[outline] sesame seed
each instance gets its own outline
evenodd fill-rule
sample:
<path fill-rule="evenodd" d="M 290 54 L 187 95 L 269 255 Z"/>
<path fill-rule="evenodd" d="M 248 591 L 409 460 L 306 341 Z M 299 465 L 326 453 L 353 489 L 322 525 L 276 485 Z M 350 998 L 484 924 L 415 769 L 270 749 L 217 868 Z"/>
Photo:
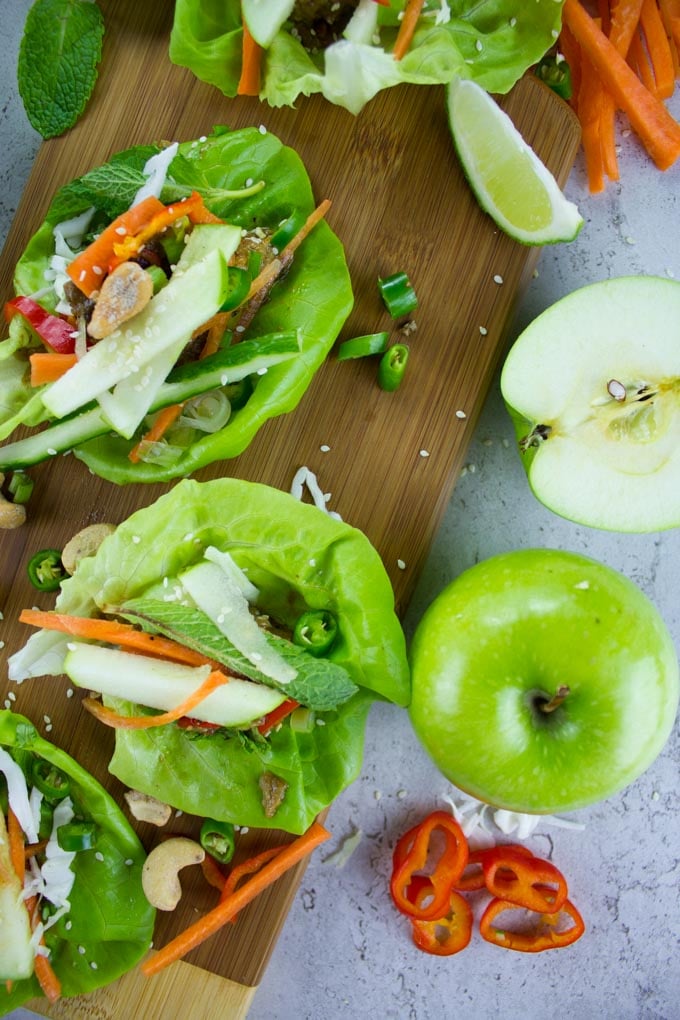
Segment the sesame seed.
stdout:
<path fill-rule="evenodd" d="M 481 326 L 480 325 L 479 330 L 480 335 L 485 336 L 488 334 L 488 330 L 485 326 Z"/>
<path fill-rule="evenodd" d="M 120 226 L 116 228 L 115 233 L 120 236 L 124 236 L 127 234 L 127 230 L 124 226 Z"/>
<path fill-rule="evenodd" d="M 53 448 L 48 448 L 47 452 L 50 456 L 54 456 L 57 454 L 57 450 Z"/>
<path fill-rule="evenodd" d="M 98 969 L 98 966 L 96 962 L 95 961 L 91 961 L 90 964 L 91 969 L 96 970 Z"/>
<path fill-rule="evenodd" d="M 51 732 L 53 728 L 53 725 L 50 723 L 45 726 L 45 731 L 47 732 Z"/>
<path fill-rule="evenodd" d="M 7 698 L 4 703 L 4 707 L 7 711 L 8 710 L 11 708 L 11 703 Z"/>
<path fill-rule="evenodd" d="M 249 828 L 248 826 L 244 826 L 240 828 L 240 832 L 243 834 L 247 834 L 249 830 Z"/>
<path fill-rule="evenodd" d="M 68 688 L 66 692 L 66 697 L 69 698 L 73 697 L 74 692 L 72 688 Z"/>
<path fill-rule="evenodd" d="M 419 452 L 419 456 L 423 458 L 428 458 L 430 454 L 428 453 L 430 452 L 425 449 L 421 449 Z"/>
<path fill-rule="evenodd" d="M 476 50 L 479 52 L 481 52 L 483 48 L 483 44 L 482 44 L 481 40 L 478 39 L 475 44 Z"/>
<path fill-rule="evenodd" d="M 247 188 L 252 186 L 254 182 L 253 183 L 253 178 L 248 178 L 245 183 L 245 185 Z"/>
<path fill-rule="evenodd" d="M 129 858 L 124 861 L 125 865 L 129 867 L 133 865 L 134 862 L 133 859 Z"/>
<path fill-rule="evenodd" d="M 51 721 L 50 716 L 48 715 L 44 715 L 43 717 L 45 724 L 49 724 Z"/>
<path fill-rule="evenodd" d="M 502 276 L 498 274 L 495 274 L 493 278 L 494 283 L 498 285 L 502 285 L 504 281 Z"/>
<path fill-rule="evenodd" d="M 92 265 L 92 270 L 95 275 L 99 276 L 103 275 L 103 270 L 100 266 L 96 265 L 94 265 L 93 267 Z"/>
<path fill-rule="evenodd" d="M 324 719 L 318 718 L 316 720 L 316 725 L 322 727 L 326 725 L 326 721 Z"/>
<path fill-rule="evenodd" d="M 85 955 L 86 951 L 85 947 L 81 945 L 78 946 L 78 951 L 80 955 Z"/>
<path fill-rule="evenodd" d="M 330 451 L 330 446 L 326 444 L 322 444 L 319 448 L 321 452 L 325 453 Z"/>
<path fill-rule="evenodd" d="M 102 852 L 98 851 L 95 854 L 95 859 L 101 862 L 103 862 L 105 858 Z"/>
<path fill-rule="evenodd" d="M 458 419 L 466 419 L 467 415 L 466 414 L 463 410 L 458 410 L 454 413 Z"/>
<path fill-rule="evenodd" d="M 264 135 L 268 132 L 267 131 L 266 127 L 262 124 L 261 123 L 258 129 L 260 134 Z"/>
<path fill-rule="evenodd" d="M 406 564 L 404 560 L 400 559 L 397 560 L 397 565 L 400 570 L 404 570 L 406 568 Z"/>
<path fill-rule="evenodd" d="M 10 701 L 16 701 L 16 694 L 12 691 L 8 692 L 8 697 Z M 4 641 L 2 644 L 4 645 Z"/>

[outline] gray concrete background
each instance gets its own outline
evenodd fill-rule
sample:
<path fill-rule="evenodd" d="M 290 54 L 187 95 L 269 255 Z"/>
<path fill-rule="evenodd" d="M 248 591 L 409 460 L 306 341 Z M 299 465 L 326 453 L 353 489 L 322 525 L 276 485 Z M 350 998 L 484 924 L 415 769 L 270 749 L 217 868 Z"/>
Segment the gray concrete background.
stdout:
<path fill-rule="evenodd" d="M 451 790 L 414 739 L 405 713 L 381 704 L 371 712 L 362 776 L 334 805 L 328 821 L 334 839 L 312 859 L 249 1015 L 251 1020 L 330 1020 L 355 1016 L 425 1020 L 437 1016 L 483 1020 L 501 1015 L 510 1020 L 568 1015 L 574 1019 L 668 1020 L 680 1017 L 678 822 L 678 725 L 663 754 L 649 771 L 620 795 L 571 816 L 585 827 L 580 832 L 541 824 L 528 844 L 539 854 L 551 854 L 568 876 L 574 900 L 582 909 L 589 931 L 569 950 L 532 956 L 503 952 L 478 940 L 460 956 L 442 960 L 418 952 L 390 902 L 386 884 L 392 841 Z M 457 485 L 406 620 L 408 635 L 434 596 L 461 570 L 497 552 L 526 547 L 555 547 L 584 553 L 615 567 L 636 582 L 658 606 L 680 648 L 680 530 L 646 535 L 613 535 L 574 525 L 545 510 L 531 495 L 513 445 L 513 433 L 495 383 L 469 450 L 468 465 Z M 604 195 L 589 197 L 580 160 L 570 178 L 566 192 L 580 207 L 587 223 L 576 242 L 543 251 L 538 272 L 518 312 L 513 335 L 548 305 L 581 285 L 614 276 L 643 273 L 680 277 L 680 165 L 661 175 L 645 157 L 634 138 L 621 135 L 621 184 L 609 185 Z M 3 42 L 0 53 L 0 238 L 4 240 L 40 141 L 27 123 L 15 86 L 16 54 L 28 0 L 2 0 Z M 363 833 L 358 847 L 342 869 L 326 859 L 358 828 Z M 678 96 L 670 105 L 680 115 Z"/>

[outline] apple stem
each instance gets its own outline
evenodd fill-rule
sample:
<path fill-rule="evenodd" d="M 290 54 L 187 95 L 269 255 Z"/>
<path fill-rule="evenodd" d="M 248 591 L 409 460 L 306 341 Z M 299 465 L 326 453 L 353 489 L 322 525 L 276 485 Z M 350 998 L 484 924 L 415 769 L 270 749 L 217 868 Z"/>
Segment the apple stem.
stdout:
<path fill-rule="evenodd" d="M 539 705 L 540 710 L 545 713 L 551 713 L 561 706 L 570 693 L 570 689 L 568 685 L 559 685 L 554 694 L 550 699 L 540 700 Z"/>

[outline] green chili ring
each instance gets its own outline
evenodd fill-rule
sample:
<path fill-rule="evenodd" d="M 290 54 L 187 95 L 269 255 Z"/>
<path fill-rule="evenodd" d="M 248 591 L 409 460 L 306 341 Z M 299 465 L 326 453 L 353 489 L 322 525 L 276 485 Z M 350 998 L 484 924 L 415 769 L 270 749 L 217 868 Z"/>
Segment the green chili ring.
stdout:
<path fill-rule="evenodd" d="M 303 648 L 310 654 L 314 656 L 323 656 L 330 650 L 337 636 L 338 631 L 337 622 L 333 614 L 326 610 L 316 610 L 303 613 L 296 622 L 293 633 L 293 642 Z"/>

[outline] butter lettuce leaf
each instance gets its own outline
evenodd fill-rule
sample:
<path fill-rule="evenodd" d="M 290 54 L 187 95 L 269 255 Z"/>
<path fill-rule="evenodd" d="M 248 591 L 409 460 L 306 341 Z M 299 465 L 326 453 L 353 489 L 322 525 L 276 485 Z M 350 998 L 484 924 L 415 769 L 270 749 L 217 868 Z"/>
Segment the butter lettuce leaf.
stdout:
<path fill-rule="evenodd" d="M 288 273 L 274 285 L 269 299 L 256 314 L 246 336 L 253 341 L 270 333 L 296 332 L 300 340 L 300 354 L 251 377 L 254 388 L 244 406 L 234 410 L 224 427 L 211 434 L 197 433 L 172 463 L 131 462 L 129 452 L 140 439 L 144 426 L 129 440 L 108 432 L 79 444 L 73 451 L 95 473 L 115 483 L 158 482 L 189 475 L 207 464 L 241 454 L 267 419 L 294 410 L 331 348 L 353 305 L 353 294 L 343 246 L 326 222 L 318 223 L 300 247 Z M 298 155 L 273 135 L 253 127 L 234 131 L 219 126 L 205 139 L 181 143 L 168 171 L 161 199 L 169 204 L 197 189 L 212 212 L 227 221 L 251 230 L 258 226 L 276 229 L 282 220 L 296 214 L 304 219 L 315 206 L 310 180 Z M 15 269 L 14 286 L 16 294 L 41 294 L 40 303 L 52 311 L 57 303 L 54 292 L 44 294 L 46 278 L 55 249 L 54 228 L 61 221 L 94 208 L 91 230 L 99 230 L 129 205 L 143 180 L 143 164 L 160 148 L 147 145 L 126 150 L 57 191 L 44 222 L 29 242 Z M 265 182 L 261 190 L 249 196 L 233 197 L 233 191 L 243 190 L 247 182 Z M 12 375 L 12 401 L 20 399 L 21 392 Z M 27 353 L 21 350 L 17 355 L 28 366 Z"/>
<path fill-rule="evenodd" d="M 561 24 L 561 0 L 535 0 L 523 6 L 509 0 L 426 0 L 411 46 L 402 60 L 384 59 L 391 55 L 406 0 L 391 0 L 390 8 L 380 5 L 377 41 L 369 46 L 341 39 L 323 51 L 309 52 L 284 23 L 264 53 L 261 98 L 273 106 L 293 105 L 298 96 L 321 92 L 332 102 L 356 114 L 377 91 L 404 82 L 416 84 L 448 83 L 454 77 L 470 78 L 489 91 L 504 94 L 553 45 Z M 170 59 L 230 96 L 235 95 L 240 73 L 242 38 L 240 0 L 177 0 L 170 44 Z"/>
<path fill-rule="evenodd" d="M 380 698 L 405 706 L 410 698 L 410 679 L 403 632 L 395 613 L 393 591 L 380 557 L 362 532 L 289 494 L 258 483 L 222 478 L 206 482 L 182 480 L 153 504 L 131 515 L 62 586 L 56 605 L 58 612 L 96 616 L 128 606 L 173 597 L 173 579 L 202 559 L 208 545 L 229 553 L 260 592 L 257 608 L 290 629 L 305 610 L 329 610 L 337 620 L 338 632 L 327 661 L 343 670 L 359 690 L 335 710 L 324 711 L 321 724 L 308 733 L 295 733 L 287 721 L 265 741 L 252 741 L 240 734 L 192 735 L 174 724 L 151 731 L 116 731 L 116 750 L 109 769 L 122 781 L 192 813 L 231 820 L 237 823 L 302 832 L 322 807 L 327 806 L 360 771 L 366 718 L 371 701 Z M 46 644 L 46 631 L 38 631 L 10 661 L 10 674 L 35 675 L 36 669 L 60 674 L 67 642 Z M 269 770 L 289 784 L 283 803 L 273 818 L 267 818 L 261 805 L 260 776 Z M 115 708 L 131 714 L 138 710 L 120 701 Z"/>
<path fill-rule="evenodd" d="M 97 857 L 94 851 L 79 852 L 72 863 L 75 879 L 69 898 L 71 910 L 44 933 L 52 964 L 61 982 L 63 997 L 84 994 L 113 981 L 136 965 L 148 950 L 152 937 L 155 911 L 149 904 L 142 890 L 141 873 L 146 854 L 121 809 L 99 783 L 69 755 L 41 737 L 29 719 L 7 710 L 0 710 L 0 744 L 25 769 L 35 756 L 45 759 L 70 777 L 70 795 L 77 813 L 97 824 Z M 8 1012 L 28 1000 L 43 996 L 37 978 L 14 981 L 9 993 L 4 988 L 0 1001 L 0 1013 Z"/>

